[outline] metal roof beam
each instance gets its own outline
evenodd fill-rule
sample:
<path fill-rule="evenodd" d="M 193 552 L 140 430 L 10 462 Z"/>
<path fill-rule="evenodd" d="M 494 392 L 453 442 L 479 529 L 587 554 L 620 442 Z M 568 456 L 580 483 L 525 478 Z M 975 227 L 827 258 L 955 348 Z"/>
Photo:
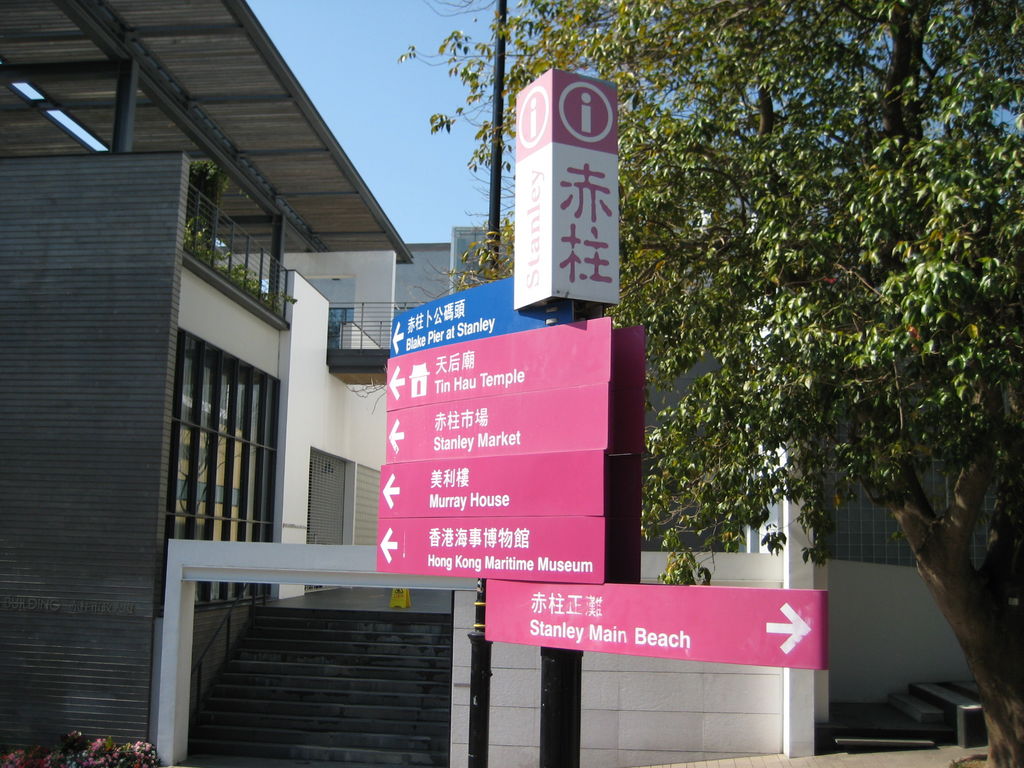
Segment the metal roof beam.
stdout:
<path fill-rule="evenodd" d="M 400 262 L 412 263 L 412 255 L 349 158 L 328 128 L 258 21 L 244 0 L 222 0 L 224 5 L 246 30 L 260 54 L 269 62 L 287 92 L 291 93 L 300 111 L 308 117 L 310 124 L 320 139 L 329 149 L 338 167 L 362 196 L 373 218 L 380 224 L 384 236 L 394 248 Z"/>
<path fill-rule="evenodd" d="M 152 37 L 166 37 L 204 35 L 217 35 L 226 32 L 243 32 L 242 27 L 236 23 L 223 23 L 219 24 L 201 24 L 157 25 L 133 27 L 133 32 L 139 36 Z"/>
<path fill-rule="evenodd" d="M 273 94 L 245 94 L 213 97 L 209 96 L 197 98 L 194 101 L 199 104 L 207 104 L 211 105 L 252 103 L 256 104 L 263 103 L 273 103 L 288 102 L 292 101 L 291 97 L 287 94 L 282 92 Z"/>
<path fill-rule="evenodd" d="M 255 149 L 239 149 L 238 153 L 240 157 L 250 156 L 254 157 L 263 156 L 279 156 L 310 154 L 327 154 L 328 150 L 323 147 L 316 147 L 312 148 L 290 148 L 268 149 L 257 150 Z"/>
<path fill-rule="evenodd" d="M 165 71 L 133 33 L 124 26 L 101 0 L 53 0 L 56 6 L 92 40 L 105 53 L 113 59 L 136 59 L 139 69 L 139 84 L 192 141 L 212 160 L 236 180 L 260 206 L 269 211 L 280 211 L 286 216 L 289 226 L 315 251 L 326 251 L 327 247 L 298 214 L 279 198 L 277 191 L 252 165 L 238 155 L 232 143 L 188 95 L 169 73 Z"/>
<path fill-rule="evenodd" d="M 119 61 L 105 59 L 99 60 L 28 64 L 0 64 L 0 79 L 8 85 L 14 82 L 37 82 L 59 78 L 66 81 L 75 81 L 117 77 L 119 70 Z"/>

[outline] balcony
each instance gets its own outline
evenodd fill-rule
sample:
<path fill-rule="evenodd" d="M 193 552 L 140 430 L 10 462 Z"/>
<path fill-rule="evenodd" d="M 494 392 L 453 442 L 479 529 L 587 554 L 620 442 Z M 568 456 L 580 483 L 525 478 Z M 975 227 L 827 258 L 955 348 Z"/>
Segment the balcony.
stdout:
<path fill-rule="evenodd" d="M 331 373 L 347 384 L 384 385 L 386 377 L 386 367 L 391 342 L 390 338 L 393 318 L 416 305 L 411 303 L 401 304 L 382 302 L 357 302 L 353 306 L 331 307 L 328 324 L 327 362 Z"/>
<path fill-rule="evenodd" d="M 286 270 L 273 255 L 269 247 L 246 232 L 220 210 L 218 206 L 194 187 L 189 186 L 183 247 L 187 255 L 211 268 L 219 279 L 217 286 L 223 290 L 226 285 L 233 285 L 262 309 L 268 311 L 280 321 L 284 321 L 286 308 L 291 299 L 286 293 Z"/>

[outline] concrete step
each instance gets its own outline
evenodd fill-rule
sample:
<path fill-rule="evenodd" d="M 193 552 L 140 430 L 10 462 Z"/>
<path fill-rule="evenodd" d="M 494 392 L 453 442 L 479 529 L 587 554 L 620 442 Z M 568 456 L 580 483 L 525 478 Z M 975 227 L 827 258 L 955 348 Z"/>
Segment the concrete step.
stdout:
<path fill-rule="evenodd" d="M 244 688 L 258 698 L 268 698 L 276 691 L 286 691 L 290 690 L 327 693 L 372 693 L 387 692 L 405 695 L 446 695 L 449 691 L 449 684 L 442 680 L 397 680 L 385 677 L 379 678 L 375 677 L 331 678 L 314 675 L 298 675 L 276 674 L 253 675 L 248 673 L 224 672 L 213 686 L 215 691 L 220 688 Z"/>
<path fill-rule="evenodd" d="M 980 702 L 981 700 L 979 690 L 976 682 L 972 681 L 957 681 L 953 682 L 946 682 L 942 683 L 943 686 L 974 700 Z"/>
<path fill-rule="evenodd" d="M 371 692 L 387 691 L 404 694 L 445 694 L 449 687 L 447 681 L 443 680 L 438 681 L 361 676 L 353 677 L 329 677 L 318 675 L 304 675 L 281 673 L 250 674 L 227 671 L 220 676 L 217 685 L 245 687 L 256 692 L 266 692 L 279 689 L 334 692 Z"/>
<path fill-rule="evenodd" d="M 887 703 L 830 702 L 830 720 L 816 725 L 816 752 L 824 754 L 838 750 L 843 751 L 853 747 L 842 746 L 851 738 L 877 742 L 892 740 L 903 742 L 919 740 L 936 744 L 950 744 L 955 742 L 955 731 L 943 722 L 937 723 L 919 722 Z"/>
<path fill-rule="evenodd" d="M 265 607 L 258 607 L 255 614 L 255 625 L 259 627 L 267 626 L 294 627 L 309 629 L 325 629 L 341 631 L 357 631 L 384 633 L 397 631 L 439 635 L 450 634 L 452 616 L 444 614 L 356 611 L 326 611 Z"/>
<path fill-rule="evenodd" d="M 275 651 L 287 654 L 286 659 L 313 658 L 323 659 L 323 663 L 332 663 L 341 665 L 414 667 L 425 668 L 435 667 L 441 664 L 447 666 L 450 662 L 450 653 L 435 651 L 420 654 L 404 653 L 394 650 L 383 653 L 376 649 L 352 647 L 337 643 L 312 641 L 303 641 L 258 637 L 246 637 L 239 645 L 239 651 Z"/>
<path fill-rule="evenodd" d="M 321 716 L 317 717 L 274 714 L 257 714 L 219 709 L 206 711 L 200 716 L 199 725 L 212 727 L 223 726 L 256 728 L 267 731 L 278 730 L 310 732 L 335 732 L 382 735 L 395 735 L 425 737 L 433 742 L 439 739 L 446 743 L 449 732 L 449 723 L 438 720 L 420 720 L 417 716 L 404 718 L 388 717 L 379 718 L 364 716 L 359 707 L 347 707 L 332 716 Z"/>
<path fill-rule="evenodd" d="M 978 700 L 942 684 L 930 683 L 916 683 L 910 685 L 908 689 L 910 694 L 934 705 L 942 710 L 945 723 L 955 728 L 957 742 L 960 747 L 979 747 L 987 744 L 987 733 L 982 706 Z"/>
<path fill-rule="evenodd" d="M 189 741 L 189 752 L 195 754 L 212 754 L 263 757 L 272 759 L 343 763 L 349 768 L 378 768 L 382 766 L 447 766 L 447 758 L 416 751 L 400 751 L 330 748 L 300 745 L 278 744 L 256 744 L 246 741 L 235 742 L 216 739 L 197 739 Z"/>
<path fill-rule="evenodd" d="M 367 732 L 343 730 L 314 731 L 303 729 L 256 727 L 245 725 L 212 725 L 200 724 L 192 729 L 196 740 L 246 741 L 255 744 L 288 744 L 335 749 L 362 749 L 383 750 L 395 752 L 408 751 L 415 752 L 420 751 L 429 752 L 433 746 L 430 736 L 406 734 Z"/>
<path fill-rule="evenodd" d="M 235 685 L 227 683 L 219 683 L 214 686 L 212 697 L 224 699 L 250 698 L 292 702 L 340 704 L 346 706 L 358 705 L 373 706 L 413 706 L 425 708 L 449 709 L 449 689 L 421 692 L 396 691 L 392 685 L 381 685 L 378 690 L 368 690 L 369 686 L 346 691 L 306 687 L 273 687 L 265 685 Z"/>
<path fill-rule="evenodd" d="M 353 666 L 323 663 L 320 659 L 308 662 L 298 661 L 287 661 L 272 657 L 278 654 L 247 653 L 229 662 L 224 671 L 228 673 L 255 675 L 292 675 L 312 677 L 362 679 L 389 679 L 408 682 L 426 682 L 447 684 L 450 680 L 450 669 L 447 665 L 434 668 L 418 668 L 377 666 Z"/>
<path fill-rule="evenodd" d="M 382 631 L 370 631 L 362 629 L 334 628 L 326 629 L 316 628 L 312 629 L 298 626 L 282 626 L 260 623 L 253 626 L 250 634 L 255 637 L 266 637 L 348 643 L 364 643 L 372 645 L 396 645 L 414 647 L 426 646 L 430 647 L 451 648 L 451 636 L 435 632 L 399 631 L 395 629 Z"/>
<path fill-rule="evenodd" d="M 943 710 L 929 703 L 908 694 L 894 693 L 888 696 L 889 704 L 919 723 L 943 723 Z"/>
<path fill-rule="evenodd" d="M 387 765 L 420 766 L 447 766 L 450 731 L 452 632 L 450 615 L 260 608 L 252 631 L 243 639 L 214 686 L 191 733 L 190 750 L 195 753 L 227 754 L 342 764 L 358 768 Z"/>
<path fill-rule="evenodd" d="M 263 716 L 293 718 L 335 718 L 346 716 L 368 719 L 442 723 L 447 727 L 449 716 L 448 707 L 436 707 L 432 708 L 396 705 L 393 700 L 385 705 L 334 702 L 330 701 L 318 702 L 271 700 L 251 698 L 222 698 L 212 697 L 206 701 L 208 711 L 249 716 Z"/>
<path fill-rule="evenodd" d="M 839 746 L 851 750 L 885 750 L 908 749 L 930 749 L 936 746 L 934 741 L 927 739 L 868 737 L 835 737 L 835 743 Z"/>

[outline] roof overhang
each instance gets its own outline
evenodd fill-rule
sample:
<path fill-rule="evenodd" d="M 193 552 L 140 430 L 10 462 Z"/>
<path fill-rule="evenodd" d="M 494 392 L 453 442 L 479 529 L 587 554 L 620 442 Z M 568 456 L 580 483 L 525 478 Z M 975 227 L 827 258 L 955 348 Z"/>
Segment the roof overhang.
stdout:
<path fill-rule="evenodd" d="M 113 147 L 119 80 L 131 65 L 137 74 L 132 152 L 184 152 L 192 159 L 211 159 L 227 172 L 234 182 L 222 202 L 224 211 L 254 236 L 272 238 L 276 218 L 285 221 L 286 249 L 321 251 L 394 251 L 399 262 L 411 262 L 410 252 L 244 0 L 191 0 L 187 4 L 157 0 L 6 0 L 0 6 L 0 72 L 6 84 L 28 81 L 46 97 L 41 101 L 29 101 L 6 87 L 0 88 L 0 154 L 29 156 L 90 152 L 81 143 L 46 116 L 48 109 L 61 109 L 108 147 Z"/>

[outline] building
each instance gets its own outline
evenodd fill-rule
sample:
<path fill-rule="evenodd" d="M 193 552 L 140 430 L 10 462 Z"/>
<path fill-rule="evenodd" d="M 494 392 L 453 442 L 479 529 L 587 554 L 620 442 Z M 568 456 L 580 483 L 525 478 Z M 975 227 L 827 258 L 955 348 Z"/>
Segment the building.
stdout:
<path fill-rule="evenodd" d="M 243 0 L 210 0 L 187 4 L 125 0 L 13 0 L 0 6 L 0 73 L 0 231 L 3 237 L 0 325 L 4 445 L 0 452 L 0 744 L 50 743 L 70 728 L 123 740 L 151 737 L 157 712 L 155 687 L 167 541 L 173 538 L 223 542 L 374 543 L 378 470 L 383 458 L 383 414 L 365 388 L 382 378 L 386 350 L 369 326 L 338 319 L 349 342 L 327 352 L 332 277 L 343 274 L 352 300 L 392 310 L 395 265 L 412 261 L 405 245 Z M 237 597 L 290 590 L 225 582 L 198 586 L 195 628 L 199 648 Z M 210 161 L 225 174 L 203 194 L 195 186 L 194 161 Z"/>

